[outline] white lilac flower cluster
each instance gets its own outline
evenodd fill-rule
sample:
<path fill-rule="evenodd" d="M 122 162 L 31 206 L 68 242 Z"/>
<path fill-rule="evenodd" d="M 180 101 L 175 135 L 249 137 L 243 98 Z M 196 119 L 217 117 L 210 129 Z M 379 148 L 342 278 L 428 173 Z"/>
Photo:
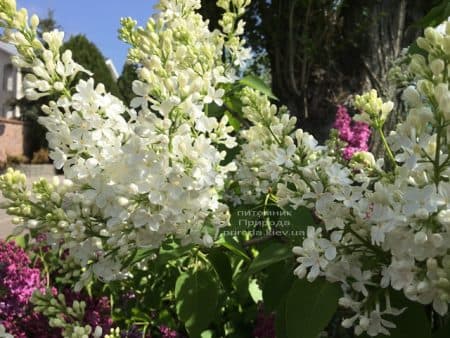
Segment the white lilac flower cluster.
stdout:
<path fill-rule="evenodd" d="M 380 160 L 376 161 L 371 153 L 356 153 L 347 168 L 340 165 L 308 135 L 300 130 L 294 131 L 294 120 L 271 105 L 267 99 L 252 91 L 244 91 L 243 99 L 245 116 L 255 124 L 241 133 L 244 143 L 237 165 L 236 179 L 240 181 L 240 201 L 249 202 L 268 194 L 281 205 L 313 207 L 315 213 L 322 223 L 319 227 L 309 227 L 303 243 L 293 249 L 299 264 L 295 271 L 296 276 L 314 282 L 319 276 L 340 284 L 344 292 L 339 304 L 355 314 L 343 320 L 342 325 L 348 328 L 353 327 L 356 334 L 366 333 L 371 336 L 386 334 L 395 326 L 391 317 L 402 314 L 404 307 L 395 308 L 391 299 L 394 291 L 402 291 L 408 300 L 431 306 L 440 315 L 447 314 L 450 297 L 450 149 L 448 141 L 450 137 L 450 93 L 449 88 L 450 66 L 450 23 L 444 33 L 440 33 L 431 28 L 426 29 L 425 36 L 417 41 L 427 56 L 413 55 L 408 69 L 414 76 L 414 82 L 404 90 L 403 97 L 409 111 L 405 120 L 386 139 L 382 133 L 382 125 L 394 105 L 390 102 L 383 103 L 375 91 L 357 97 L 355 104 L 362 112 L 355 119 L 365 121 L 381 133 L 389 163 Z"/>
<path fill-rule="evenodd" d="M 58 98 L 42 108 L 47 115 L 38 120 L 46 127 L 51 156 L 57 168 L 63 168 L 67 181 L 61 194 L 57 185 L 49 185 L 50 201 L 29 197 L 17 173 L 9 172 L 3 180 L 3 192 L 10 201 L 10 209 L 26 227 L 47 234 L 54 245 L 63 244 L 84 270 L 82 279 L 87 281 L 92 274 L 105 280 L 121 277 L 126 257 L 137 248 L 157 248 L 168 237 L 180 238 L 183 244 L 192 243 L 211 245 L 219 229 L 229 223 L 228 207 L 220 201 L 228 173 L 235 169 L 234 163 L 224 165 L 225 149 L 234 147 L 236 143 L 226 116 L 219 120 L 208 115 L 208 104 L 222 105 L 223 87 L 235 81 L 241 65 L 246 63 L 250 55 L 241 38 L 244 24 L 240 18 L 249 0 L 218 1 L 225 13 L 221 23 L 223 31 L 209 31 L 208 24 L 196 11 L 200 6 L 200 0 L 162 0 L 156 7 L 162 11 L 149 19 L 144 29 L 128 18 L 122 21 L 121 38 L 131 45 L 129 60 L 139 64 L 138 79 L 132 84 L 135 96 L 129 109 L 117 98 L 106 92 L 102 84 L 95 84 L 93 79 L 73 83 L 76 74 L 84 69 L 73 61 L 69 50 L 60 55 L 63 33 L 56 31 L 44 34 L 44 43 L 37 39 L 38 18 L 33 15 L 29 21 L 26 9 L 17 10 L 15 0 L 0 0 L 0 26 L 5 29 L 2 39 L 16 46 L 20 55 L 13 60 L 16 65 L 31 70 L 25 81 L 27 98 L 35 99 L 48 95 Z M 40 217 L 24 212 L 20 206 L 35 205 Z"/>
<path fill-rule="evenodd" d="M 345 293 L 339 303 L 355 313 L 341 323 L 346 327 L 354 327 L 355 333 L 386 334 L 395 325 L 388 319 L 404 311 L 391 306 L 392 290 L 402 291 L 409 300 L 431 305 L 438 314 L 447 314 L 450 297 L 450 214 L 449 152 L 450 98 L 449 86 L 450 24 L 443 34 L 429 28 L 417 42 L 428 56 L 412 55 L 409 69 L 416 79 L 402 94 L 410 112 L 407 117 L 386 140 L 382 132 L 383 125 L 394 104 L 380 100 L 375 91 L 356 98 L 356 104 L 363 112 L 355 118 L 367 122 L 380 133 L 390 162 L 386 165 L 368 152 L 356 153 L 347 167 L 338 161 L 308 133 L 295 129 L 296 121 L 286 110 L 272 105 L 265 95 L 248 88 L 241 91 L 244 117 L 254 124 L 241 132 L 242 146 L 236 161 L 224 166 L 225 149 L 237 145 L 226 117 L 219 120 L 208 115 L 208 106 L 222 105 L 226 87 L 238 78 L 239 68 L 246 64 L 251 52 L 244 47 L 242 14 L 249 0 L 219 0 L 217 4 L 226 11 L 220 23 L 222 31 L 210 31 L 196 10 L 201 5 L 199 0 L 161 0 L 158 7 L 161 11 L 142 28 L 129 18 L 122 20 L 121 38 L 131 45 L 129 60 L 138 64 L 138 80 L 132 84 L 136 97 L 129 108 L 91 79 L 72 84 L 78 72 L 88 72 L 73 61 L 70 52 L 59 54 L 64 35 L 57 31 L 44 34 L 42 43 L 37 37 L 38 18 L 16 8 L 14 0 L 0 0 L 0 26 L 5 28 L 2 39 L 16 46 L 20 54 L 12 61 L 32 72 L 25 78 L 26 94 L 30 100 L 50 95 L 59 97 L 42 108 L 49 116 L 39 119 L 49 130 L 47 136 L 56 167 L 64 169 L 67 180 L 63 182 L 37 182 L 31 192 L 27 191 L 24 176 L 11 170 L 0 179 L 0 187 L 8 201 L 6 207 L 23 229 L 47 234 L 47 243 L 68 249 L 71 257 L 81 268 L 80 287 L 94 275 L 107 281 L 123 276 L 126 257 L 137 248 L 157 248 L 168 237 L 176 237 L 187 243 L 212 244 L 214 234 L 229 221 L 228 207 L 221 201 L 226 180 L 231 176 L 240 184 L 235 202 L 253 203 L 268 196 L 282 206 L 312 208 L 323 225 L 309 228 L 304 242 L 293 249 L 299 264 L 294 273 L 312 282 L 319 277 L 340 283 Z"/>

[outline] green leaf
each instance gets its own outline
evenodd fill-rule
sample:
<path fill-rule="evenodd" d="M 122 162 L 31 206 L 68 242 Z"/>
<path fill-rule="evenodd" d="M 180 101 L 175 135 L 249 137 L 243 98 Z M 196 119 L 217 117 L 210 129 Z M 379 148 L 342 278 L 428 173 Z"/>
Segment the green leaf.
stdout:
<path fill-rule="evenodd" d="M 208 253 L 207 257 L 217 274 L 225 290 L 231 291 L 232 287 L 232 278 L 233 272 L 231 267 L 231 263 L 229 257 L 224 253 L 218 249 L 213 249 Z"/>
<path fill-rule="evenodd" d="M 212 103 L 207 105 L 206 107 L 207 115 L 210 117 L 215 117 L 218 119 L 219 119 L 223 116 L 225 109 L 224 111 L 224 107 L 219 106 L 215 103 L 214 102 Z"/>
<path fill-rule="evenodd" d="M 124 266 L 126 267 L 131 266 L 137 263 L 150 256 L 151 255 L 156 253 L 155 249 L 144 249 L 140 248 L 133 251 L 129 258 L 125 261 Z"/>
<path fill-rule="evenodd" d="M 338 301 L 341 295 L 341 290 L 337 284 L 332 284 L 322 280 L 317 280 L 311 284 L 305 280 L 296 280 L 290 290 L 286 302 L 286 324 L 287 338 L 317 338 L 320 332 L 324 330 L 329 323 L 336 311 L 338 306 Z"/>
<path fill-rule="evenodd" d="M 240 116 L 242 116 L 242 107 L 243 107 L 242 103 L 240 99 L 234 96 L 228 96 L 230 97 L 225 97 L 224 100 L 225 107 L 233 113 L 235 113 L 239 115 Z"/>
<path fill-rule="evenodd" d="M 310 210 L 304 207 L 300 207 L 296 209 L 289 209 L 285 210 L 286 216 L 282 216 L 280 220 L 284 225 L 282 229 L 284 236 L 290 238 L 293 242 L 297 243 L 301 243 L 306 235 L 306 231 L 308 226 L 314 226 L 315 224 L 312 214 Z"/>
<path fill-rule="evenodd" d="M 248 271 L 250 273 L 255 273 L 260 271 L 271 265 L 289 258 L 293 257 L 293 255 L 290 246 L 282 243 L 271 243 L 260 252 L 260 253 L 254 260 L 250 265 Z"/>
<path fill-rule="evenodd" d="M 243 258 L 248 261 L 250 261 L 249 257 L 239 243 L 230 236 L 224 236 L 216 243 L 221 246 L 229 250 L 238 256 L 242 257 Z"/>
<path fill-rule="evenodd" d="M 279 100 L 278 99 L 273 93 L 270 87 L 263 81 L 259 78 L 255 76 L 251 75 L 249 75 L 240 80 L 241 85 L 242 84 L 258 91 L 270 98 L 275 100 Z"/>
<path fill-rule="evenodd" d="M 245 304 L 249 301 L 251 301 L 251 297 L 249 291 L 250 278 L 249 277 L 246 273 L 239 273 L 234 279 L 234 286 L 236 290 L 236 297 L 239 303 L 241 304 Z"/>
<path fill-rule="evenodd" d="M 267 311 L 273 311 L 284 301 L 291 286 L 294 280 L 294 274 L 290 273 L 286 273 L 286 271 L 291 271 L 291 265 L 284 262 L 279 262 L 267 268 L 267 277 L 263 284 L 263 292 L 264 306 Z"/>
<path fill-rule="evenodd" d="M 402 293 L 397 292 L 391 295 L 391 302 L 394 307 L 400 309 L 406 307 L 406 310 L 401 315 L 386 319 L 394 322 L 397 327 L 394 329 L 390 329 L 390 335 L 388 336 L 380 335 L 380 338 L 384 337 L 397 338 L 431 338 L 431 325 L 426 313 L 425 308 L 423 305 L 407 300 Z M 448 335 L 444 336 L 447 338 Z"/>
<path fill-rule="evenodd" d="M 433 334 L 432 338 L 448 338 L 450 335 L 450 322 L 442 328 L 438 330 L 438 331 Z"/>
<path fill-rule="evenodd" d="M 17 246 L 23 249 L 26 249 L 28 242 L 28 236 L 26 235 L 20 235 L 18 236 L 12 236 L 8 237 L 7 241 L 14 241 Z"/>
<path fill-rule="evenodd" d="M 225 114 L 228 118 L 229 124 L 233 127 L 234 131 L 239 131 L 240 129 L 240 123 L 238 119 L 231 113 L 228 111 L 226 111 Z"/>
<path fill-rule="evenodd" d="M 157 264 L 161 266 L 164 266 L 167 262 L 178 259 L 192 252 L 193 244 L 182 246 L 175 243 L 169 243 L 169 244 L 162 247 L 161 248 L 158 255 L 156 261 L 155 259 L 155 264 Z"/>
<path fill-rule="evenodd" d="M 422 18 L 411 26 L 416 27 L 425 28 L 428 27 L 436 27 L 447 19 L 450 15 L 450 3 L 446 0 L 442 0 L 438 5 L 434 7 Z"/>
<path fill-rule="evenodd" d="M 275 327 L 276 337 L 279 338 L 286 338 L 287 336 L 286 321 L 286 302 L 284 299 L 279 305 L 277 308 L 275 318 Z"/>
<path fill-rule="evenodd" d="M 202 332 L 201 337 L 202 338 L 213 338 L 214 334 L 213 336 L 213 331 L 210 330 Z"/>
<path fill-rule="evenodd" d="M 218 302 L 218 287 L 210 273 L 204 270 L 193 273 L 184 273 L 180 275 L 176 283 L 175 289 L 176 307 L 176 311 L 179 318 L 185 325 L 190 337 L 195 338 L 200 336 L 202 332 L 206 329 L 216 315 Z"/>

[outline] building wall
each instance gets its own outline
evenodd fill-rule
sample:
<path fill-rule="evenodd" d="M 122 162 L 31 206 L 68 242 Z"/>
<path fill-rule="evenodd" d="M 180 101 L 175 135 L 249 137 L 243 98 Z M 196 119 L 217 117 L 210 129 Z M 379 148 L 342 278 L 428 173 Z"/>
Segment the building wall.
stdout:
<path fill-rule="evenodd" d="M 20 98 L 21 86 L 21 76 L 20 72 L 16 68 L 12 66 L 10 58 L 12 56 L 5 51 L 0 49 L 0 117 L 7 118 L 16 118 L 20 117 L 20 112 L 17 107 L 11 106 L 11 102 L 15 99 Z"/>
<path fill-rule="evenodd" d="M 26 134 L 30 132 L 29 125 L 21 121 L 0 118 L 0 162 L 6 162 L 6 155 L 13 156 L 18 156 L 30 153 L 29 152 L 30 144 L 28 144 L 27 139 L 29 139 Z"/>

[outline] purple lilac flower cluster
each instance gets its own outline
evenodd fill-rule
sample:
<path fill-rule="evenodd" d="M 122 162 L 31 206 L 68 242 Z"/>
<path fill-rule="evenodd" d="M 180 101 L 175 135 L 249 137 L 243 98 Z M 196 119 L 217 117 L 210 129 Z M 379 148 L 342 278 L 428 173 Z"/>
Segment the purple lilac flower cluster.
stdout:
<path fill-rule="evenodd" d="M 264 310 L 264 306 L 260 305 L 258 310 L 258 314 L 256 319 L 255 326 L 253 332 L 253 338 L 276 338 L 275 327 L 275 315 L 272 313 L 268 313 Z"/>
<path fill-rule="evenodd" d="M 177 331 L 173 330 L 166 326 L 162 325 L 158 327 L 159 333 L 158 337 L 165 338 L 182 338 L 182 337 Z M 142 332 L 138 327 L 134 326 L 127 331 L 129 332 L 123 333 L 121 334 L 121 338 L 142 338 L 143 333 Z M 147 333 L 146 338 L 152 338 L 152 334 L 148 334 Z"/>
<path fill-rule="evenodd" d="M 163 326 L 159 326 L 159 329 L 161 334 L 163 338 L 180 338 L 180 336 L 177 331 L 173 330 L 166 326 L 162 325 Z"/>
<path fill-rule="evenodd" d="M 18 246 L 13 242 L 6 242 L 0 239 L 0 322 L 6 329 L 10 333 L 17 338 L 23 338 L 32 337 L 39 338 L 47 337 L 49 338 L 56 337 L 52 331 L 48 326 L 47 321 L 39 314 L 33 313 L 30 301 L 31 296 L 36 289 L 44 290 L 45 283 L 41 276 L 39 269 L 31 267 L 31 262 L 25 251 Z"/>
<path fill-rule="evenodd" d="M 63 292 L 68 305 L 73 304 L 74 301 L 82 301 L 86 303 L 85 314 L 83 320 L 84 324 L 90 325 L 94 329 L 98 326 L 102 328 L 102 332 L 106 333 L 110 332 L 113 325 L 113 322 L 110 315 L 111 311 L 110 300 L 106 297 L 93 298 L 83 293 L 75 293 L 71 290 L 67 290 Z"/>
<path fill-rule="evenodd" d="M 361 151 L 368 151 L 369 147 L 369 140 L 371 135 L 371 131 L 369 125 L 363 122 L 359 122 L 353 121 L 349 114 L 348 110 L 345 106 L 339 105 L 337 110 L 336 119 L 333 126 L 334 129 L 338 130 L 339 138 L 347 144 L 342 153 L 344 159 L 349 160 L 351 159 L 354 153 Z"/>
<path fill-rule="evenodd" d="M 57 338 L 61 337 L 61 333 L 59 329 L 53 329 L 48 326 L 48 319 L 42 315 L 33 311 L 33 306 L 30 301 L 33 292 L 38 288 L 41 292 L 45 292 L 45 282 L 41 277 L 41 273 L 39 269 L 31 266 L 31 261 L 26 252 L 13 242 L 6 242 L 0 239 L 0 322 L 6 329 L 10 333 L 16 338 Z M 98 326 L 102 327 L 104 333 L 109 332 L 113 323 L 110 315 L 111 309 L 109 301 L 107 297 L 93 298 L 83 294 L 76 294 L 69 290 L 65 290 L 64 293 L 67 303 L 70 304 L 75 300 L 86 302 L 86 306 L 84 322 L 94 328 Z M 58 293 L 56 289 L 53 289 L 54 296 Z"/>

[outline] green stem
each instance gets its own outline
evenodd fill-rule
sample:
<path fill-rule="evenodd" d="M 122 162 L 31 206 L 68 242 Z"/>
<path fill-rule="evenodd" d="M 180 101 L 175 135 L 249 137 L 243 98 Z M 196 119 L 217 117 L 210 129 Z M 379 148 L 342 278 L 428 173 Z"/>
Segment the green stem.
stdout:
<path fill-rule="evenodd" d="M 266 220 L 266 224 L 269 229 L 271 229 L 270 226 L 270 216 L 267 215 L 267 207 L 269 200 L 271 196 L 271 195 L 270 191 L 266 196 L 264 204 L 263 211 L 264 219 Z"/>
<path fill-rule="evenodd" d="M 269 131 L 278 145 L 281 147 L 283 147 L 283 144 L 275 134 L 271 128 L 271 126 L 270 125 L 266 125 L 266 127 Z"/>
<path fill-rule="evenodd" d="M 441 168 L 440 164 L 440 160 L 441 142 L 443 128 L 441 127 L 441 123 L 439 120 L 439 125 L 437 129 L 436 148 L 436 150 L 434 162 L 434 179 L 436 187 L 438 187 L 440 179 Z"/>
<path fill-rule="evenodd" d="M 394 168 L 397 168 L 397 164 L 395 160 L 395 158 L 385 137 L 382 127 L 378 127 L 380 128 L 377 128 L 379 132 L 383 145 L 387 152 L 389 160 L 390 160 Z"/>
<path fill-rule="evenodd" d="M 347 227 L 348 231 L 355 237 L 365 245 L 365 246 L 373 251 L 375 255 L 383 257 L 385 255 L 384 251 L 380 248 L 374 245 L 360 235 L 349 226 Z"/>

